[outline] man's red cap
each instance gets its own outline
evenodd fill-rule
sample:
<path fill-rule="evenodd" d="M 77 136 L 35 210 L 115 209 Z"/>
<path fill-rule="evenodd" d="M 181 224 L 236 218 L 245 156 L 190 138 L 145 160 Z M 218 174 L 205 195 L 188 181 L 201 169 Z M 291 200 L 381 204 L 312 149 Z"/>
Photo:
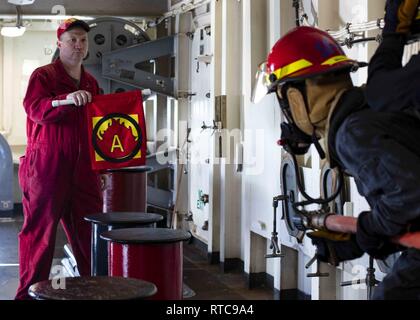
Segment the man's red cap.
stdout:
<path fill-rule="evenodd" d="M 89 26 L 85 21 L 74 18 L 70 18 L 68 19 L 67 19 L 61 23 L 57 30 L 57 38 L 60 39 L 61 35 L 65 32 L 70 30 L 71 29 L 76 27 L 80 27 L 86 31 L 87 32 L 91 31 Z"/>

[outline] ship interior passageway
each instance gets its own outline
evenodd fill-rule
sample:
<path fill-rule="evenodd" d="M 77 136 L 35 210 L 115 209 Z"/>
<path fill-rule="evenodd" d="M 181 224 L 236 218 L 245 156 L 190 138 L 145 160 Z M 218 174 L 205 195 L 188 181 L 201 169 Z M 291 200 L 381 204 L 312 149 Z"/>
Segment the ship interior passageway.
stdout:
<path fill-rule="evenodd" d="M 246 301 L 325 300 L 331 301 L 400 299 L 415 300 L 420 298 L 419 167 L 420 114 L 418 62 L 420 46 L 420 3 L 416 0 L 136 0 L 74 0 L 0 0 L 0 300 L 117 300 L 140 299 L 164 301 L 232 300 Z"/>

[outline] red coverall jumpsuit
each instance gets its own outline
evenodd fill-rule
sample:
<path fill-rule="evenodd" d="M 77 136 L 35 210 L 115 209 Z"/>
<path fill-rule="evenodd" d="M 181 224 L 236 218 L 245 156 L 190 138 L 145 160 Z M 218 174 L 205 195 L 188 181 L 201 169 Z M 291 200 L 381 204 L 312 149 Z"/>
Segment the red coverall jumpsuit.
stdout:
<path fill-rule="evenodd" d="M 52 100 L 65 99 L 69 93 L 79 90 L 86 90 L 95 95 L 99 93 L 97 81 L 83 69 L 79 87 L 73 79 L 68 75 L 58 58 L 54 63 L 41 67 L 34 71 L 31 77 L 23 104 L 27 114 L 27 131 L 28 143 L 25 156 L 20 158 L 19 179 L 23 194 L 24 223 L 19 236 L 19 265 L 20 280 L 16 299 L 28 299 L 28 289 L 31 284 L 48 279 L 53 258 L 57 225 L 60 220 L 70 243 L 81 275 L 90 275 L 90 225 L 82 219 L 86 215 L 103 211 L 99 177 L 91 168 L 88 147 L 86 107 L 66 106 L 52 108 Z"/>

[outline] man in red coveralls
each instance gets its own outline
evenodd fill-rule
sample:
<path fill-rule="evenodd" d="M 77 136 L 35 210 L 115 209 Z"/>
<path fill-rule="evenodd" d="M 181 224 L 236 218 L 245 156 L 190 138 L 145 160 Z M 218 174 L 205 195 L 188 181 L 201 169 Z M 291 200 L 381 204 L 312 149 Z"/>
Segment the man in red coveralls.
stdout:
<path fill-rule="evenodd" d="M 98 82 L 84 70 L 82 63 L 87 54 L 89 26 L 81 20 L 69 19 L 61 24 L 57 31 L 58 40 L 57 44 L 60 51 L 59 59 L 48 65 L 36 69 L 31 76 L 23 104 L 27 114 L 27 133 L 28 143 L 25 156 L 21 158 L 19 170 L 19 180 L 23 193 L 24 223 L 19 236 L 19 267 L 20 279 L 16 299 L 28 299 L 28 287 L 36 282 L 48 279 L 53 257 L 57 225 L 60 220 L 70 243 L 81 275 L 90 275 L 90 225 L 83 220 L 84 215 L 102 211 L 102 199 L 98 174 L 92 171 L 89 156 L 85 105 L 99 92 Z M 67 106 L 52 107 L 52 100 L 72 99 L 75 104 Z"/>

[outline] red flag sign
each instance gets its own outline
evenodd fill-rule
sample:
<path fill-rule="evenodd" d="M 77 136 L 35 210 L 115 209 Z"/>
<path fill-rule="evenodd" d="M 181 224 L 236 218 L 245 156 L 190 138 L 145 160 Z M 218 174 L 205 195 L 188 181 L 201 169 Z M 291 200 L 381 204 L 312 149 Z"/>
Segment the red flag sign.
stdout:
<path fill-rule="evenodd" d="M 141 90 L 127 92 L 95 96 L 87 109 L 88 125 L 88 129 L 92 167 L 95 170 L 102 170 L 144 165 L 146 158 L 146 133 Z"/>

